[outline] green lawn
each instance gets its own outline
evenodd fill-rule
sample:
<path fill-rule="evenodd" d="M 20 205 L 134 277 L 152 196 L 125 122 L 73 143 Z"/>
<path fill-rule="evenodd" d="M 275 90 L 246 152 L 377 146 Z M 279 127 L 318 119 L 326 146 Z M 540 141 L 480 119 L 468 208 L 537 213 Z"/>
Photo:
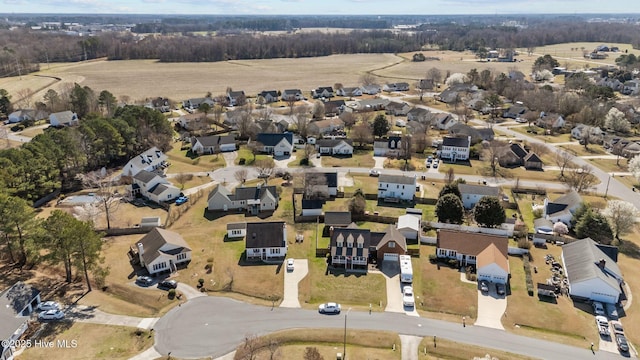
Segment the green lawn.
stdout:
<path fill-rule="evenodd" d="M 344 187 L 344 192 L 351 193 L 355 192 L 357 189 L 361 189 L 364 193 L 369 194 L 378 194 L 378 178 L 372 177 L 365 175 L 349 175 L 352 177 L 354 185 L 349 187 Z"/>
<path fill-rule="evenodd" d="M 367 168 L 372 167 L 376 164 L 373 158 L 373 152 L 369 150 L 361 150 L 355 149 L 352 157 L 345 157 L 323 156 L 322 159 L 322 163 L 323 167 L 360 167 Z"/>
<path fill-rule="evenodd" d="M 572 139 L 570 133 L 560 134 L 544 135 L 545 129 L 539 127 L 535 125 L 530 126 L 517 126 L 509 127 L 510 130 L 529 136 L 539 139 L 539 140 L 551 143 L 561 143 L 574 141 L 576 140 Z M 535 134 L 526 131 L 530 130 L 535 131 Z"/>
<path fill-rule="evenodd" d="M 242 145 L 239 149 L 238 151 L 238 155 L 235 161 L 235 165 L 239 165 L 240 161 L 240 159 L 244 158 L 245 160 L 245 165 L 253 165 L 254 161 L 254 156 L 251 150 L 246 146 Z M 256 154 L 255 157 L 255 161 L 259 160 L 264 159 L 269 157 L 269 155 L 263 154 Z"/>
<path fill-rule="evenodd" d="M 607 152 L 603 149 L 601 145 L 592 144 L 588 145 L 587 149 L 582 145 L 577 144 L 575 145 L 560 145 L 560 147 L 566 150 L 571 153 L 575 156 L 586 156 L 603 155 L 607 155 Z"/>
<path fill-rule="evenodd" d="M 194 156 L 187 150 L 181 150 L 179 146 L 175 146 L 166 153 L 168 157 L 168 161 L 171 165 L 167 169 L 167 174 L 202 172 L 212 171 L 216 169 L 224 167 L 226 165 L 223 156 L 219 155 L 210 155 Z"/>

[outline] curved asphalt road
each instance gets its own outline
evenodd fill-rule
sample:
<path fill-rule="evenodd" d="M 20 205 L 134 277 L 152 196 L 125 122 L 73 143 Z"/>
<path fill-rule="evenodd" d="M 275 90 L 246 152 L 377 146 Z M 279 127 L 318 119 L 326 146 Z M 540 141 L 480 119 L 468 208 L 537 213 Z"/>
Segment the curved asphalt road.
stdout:
<path fill-rule="evenodd" d="M 321 315 L 313 310 L 263 307 L 244 303 L 232 299 L 216 297 L 202 297 L 193 299 L 179 307 L 173 309 L 155 324 L 155 348 L 161 354 L 165 355 L 169 352 L 179 358 L 219 357 L 233 351 L 243 340 L 246 335 L 261 335 L 280 330 L 296 328 L 344 328 L 345 315 Z M 544 359 L 619 359 L 620 355 L 604 352 L 591 353 L 586 344 L 584 349 L 507 333 L 503 331 L 482 327 L 468 326 L 463 328 L 461 324 L 391 313 L 374 313 L 350 311 L 347 321 L 348 329 L 388 330 L 401 334 L 428 337 L 434 336 L 460 342 L 517 353 Z"/>

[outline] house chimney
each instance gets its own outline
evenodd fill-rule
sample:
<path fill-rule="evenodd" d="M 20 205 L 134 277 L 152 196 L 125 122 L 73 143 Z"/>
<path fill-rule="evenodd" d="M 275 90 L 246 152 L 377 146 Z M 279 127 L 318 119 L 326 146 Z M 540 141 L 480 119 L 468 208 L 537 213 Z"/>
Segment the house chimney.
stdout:
<path fill-rule="evenodd" d="M 144 248 L 142 243 L 137 243 L 138 252 L 140 263 L 143 266 L 145 266 L 143 256 L 144 252 Z"/>
<path fill-rule="evenodd" d="M 598 265 L 601 270 L 604 270 L 606 265 L 606 260 L 604 259 L 600 259 Z"/>
<path fill-rule="evenodd" d="M 334 237 L 333 236 L 334 230 L 334 226 L 330 226 L 329 231 L 330 238 Z"/>

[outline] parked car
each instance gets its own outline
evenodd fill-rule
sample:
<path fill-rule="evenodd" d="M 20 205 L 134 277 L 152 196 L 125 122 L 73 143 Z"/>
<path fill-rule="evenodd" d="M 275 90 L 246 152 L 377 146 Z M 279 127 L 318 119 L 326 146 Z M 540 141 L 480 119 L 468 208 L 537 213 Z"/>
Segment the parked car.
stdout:
<path fill-rule="evenodd" d="M 294 259 L 289 259 L 288 258 L 286 267 L 287 271 L 293 271 L 294 269 Z"/>
<path fill-rule="evenodd" d="M 51 309 L 53 310 L 49 310 L 42 312 L 38 315 L 38 319 L 41 320 L 59 320 L 64 318 L 64 312 L 58 309 Z"/>
<path fill-rule="evenodd" d="M 503 284 L 497 283 L 496 286 L 496 291 L 498 295 L 504 295 L 505 293 L 505 285 Z"/>
<path fill-rule="evenodd" d="M 489 291 L 488 283 L 484 280 L 480 282 L 480 290 L 484 293 Z"/>
<path fill-rule="evenodd" d="M 625 353 L 629 351 L 629 348 L 627 340 L 625 336 L 621 334 L 617 334 L 616 337 L 616 342 L 617 346 L 620 351 Z"/>
<path fill-rule="evenodd" d="M 376 177 L 380 176 L 381 172 L 380 171 L 375 169 L 371 169 L 369 173 L 370 176 Z"/>
<path fill-rule="evenodd" d="M 438 167 L 438 161 L 434 161 L 432 167 L 435 169 L 439 168 Z"/>
<path fill-rule="evenodd" d="M 153 283 L 153 279 L 151 277 L 147 276 L 140 276 L 136 279 L 136 283 L 142 286 L 149 286 Z"/>
<path fill-rule="evenodd" d="M 610 334 L 608 321 L 606 317 L 599 315 L 595 317 L 595 321 L 598 328 L 599 334 L 602 336 L 609 336 Z"/>
<path fill-rule="evenodd" d="M 595 301 L 593 301 L 592 304 L 594 311 L 595 315 L 603 316 L 605 315 L 605 311 L 603 306 L 602 303 Z"/>
<path fill-rule="evenodd" d="M 175 203 L 176 205 L 180 205 L 186 203 L 188 201 L 188 197 L 186 196 L 179 196 Z"/>
<path fill-rule="evenodd" d="M 404 286 L 403 289 L 403 305 L 407 307 L 413 307 L 415 306 L 415 302 L 413 288 L 410 286 Z"/>
<path fill-rule="evenodd" d="M 339 314 L 341 310 L 341 305 L 334 302 L 328 302 L 330 303 L 320 304 L 318 309 L 320 313 L 324 314 L 331 313 L 335 314 Z"/>
<path fill-rule="evenodd" d="M 624 330 L 622 324 L 618 321 L 612 321 L 611 324 L 613 328 L 615 334 L 623 334 L 624 332 Z"/>
<path fill-rule="evenodd" d="M 61 308 L 59 303 L 58 303 L 54 301 L 45 301 L 47 302 L 42 302 L 38 304 L 37 309 L 43 311 L 54 310 L 58 310 Z"/>
<path fill-rule="evenodd" d="M 269 178 L 270 176 L 269 174 L 265 173 L 260 173 L 258 176 L 258 178 L 265 179 L 265 178 Z"/>
<path fill-rule="evenodd" d="M 177 281 L 175 280 L 165 280 L 158 283 L 158 288 L 163 289 L 176 289 L 177 287 Z"/>

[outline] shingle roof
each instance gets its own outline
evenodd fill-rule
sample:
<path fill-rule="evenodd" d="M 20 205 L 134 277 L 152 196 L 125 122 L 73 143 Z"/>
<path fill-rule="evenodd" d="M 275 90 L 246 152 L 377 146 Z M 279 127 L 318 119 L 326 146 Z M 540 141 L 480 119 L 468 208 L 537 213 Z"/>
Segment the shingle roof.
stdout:
<path fill-rule="evenodd" d="M 402 175 L 397 175 L 381 174 L 378 179 L 378 183 L 387 183 L 398 184 L 415 185 L 416 183 L 416 178 Z"/>
<path fill-rule="evenodd" d="M 324 222 L 326 226 L 348 226 L 351 222 L 351 213 L 347 211 L 343 212 L 339 212 L 325 212 Z"/>
<path fill-rule="evenodd" d="M 76 117 L 75 113 L 71 111 L 62 111 L 64 112 L 59 112 L 51 114 L 51 116 L 53 116 L 57 119 L 60 124 L 67 124 L 74 120 Z"/>
<path fill-rule="evenodd" d="M 200 142 L 204 147 L 218 146 L 222 145 L 231 144 L 235 143 L 235 136 L 231 135 L 220 136 L 218 135 L 212 135 L 214 136 L 198 137 L 197 136 L 196 141 Z"/>
<path fill-rule="evenodd" d="M 369 229 L 338 228 L 335 228 L 330 240 L 331 254 L 333 256 L 338 255 L 349 256 L 368 256 L 369 248 L 371 244 L 371 234 Z M 357 247 L 358 241 L 363 243 L 362 249 Z M 343 246 L 339 247 L 337 245 L 339 241 L 342 242 Z M 347 243 L 352 243 L 354 247 L 348 247 Z"/>
<path fill-rule="evenodd" d="M 323 200 L 311 199 L 303 199 L 302 202 L 302 209 L 322 209 L 324 202 Z"/>
<path fill-rule="evenodd" d="M 141 243 L 143 246 L 143 252 L 142 256 L 145 264 L 149 264 L 155 260 L 161 253 L 160 248 L 166 244 L 171 244 L 176 248 L 170 252 L 171 254 L 175 254 L 191 250 L 186 242 L 180 234 L 164 229 L 156 227 L 154 228 L 140 240 L 136 244 Z"/>
<path fill-rule="evenodd" d="M 151 165 L 158 164 L 167 159 L 163 152 L 156 147 L 152 147 L 144 152 L 130 159 L 129 163 L 139 168 L 144 168 Z"/>
<path fill-rule="evenodd" d="M 275 98 L 276 96 L 277 98 L 278 94 L 276 90 L 271 90 L 267 91 L 265 90 L 258 94 L 259 96 L 266 97 L 266 95 L 269 95 Z"/>
<path fill-rule="evenodd" d="M 413 230 L 421 231 L 420 230 L 420 219 L 418 216 L 410 214 L 406 214 L 398 217 L 398 221 L 397 226 L 398 229 L 409 228 Z"/>
<path fill-rule="evenodd" d="M 158 174 L 144 170 L 141 170 L 133 177 L 134 179 L 142 182 L 147 183 L 154 179 L 155 177 L 159 176 Z"/>
<path fill-rule="evenodd" d="M 444 136 L 442 145 L 445 146 L 459 147 L 463 147 L 465 148 L 470 146 L 470 139 L 467 137 L 458 137 Z"/>
<path fill-rule="evenodd" d="M 320 147 L 330 147 L 332 148 L 342 143 L 343 142 L 351 146 L 353 146 L 353 141 L 350 139 L 321 139 L 316 141 L 316 144 Z"/>
<path fill-rule="evenodd" d="M 496 187 L 483 185 L 463 184 L 458 184 L 458 188 L 463 196 L 465 194 L 470 194 L 488 196 L 493 196 L 497 197 L 500 192 L 500 188 Z"/>
<path fill-rule="evenodd" d="M 219 184 L 215 186 L 209 194 L 208 196 L 208 200 L 212 198 L 215 194 L 219 193 L 223 195 L 224 196 L 229 197 L 231 194 L 231 192 L 225 187 Z"/>
<path fill-rule="evenodd" d="M 18 282 L 9 288 L 3 291 L 0 295 L 0 339 L 7 339 L 24 323 L 28 320 L 28 314 L 23 312 L 30 302 L 41 292 L 30 285 L 20 282 Z M 2 355 L 3 347 L 0 346 L 0 355 Z"/>
<path fill-rule="evenodd" d="M 534 222 L 534 228 L 544 227 L 553 228 L 553 222 L 545 218 L 541 217 L 542 218 L 535 219 Z"/>
<path fill-rule="evenodd" d="M 274 133 L 261 133 L 257 135 L 257 141 L 262 144 L 266 146 L 276 146 L 282 139 L 286 139 L 290 144 L 293 144 L 293 133 L 284 133 L 280 134 Z"/>
<path fill-rule="evenodd" d="M 247 233 L 246 240 L 246 248 L 284 247 L 286 244 L 286 239 L 284 239 L 284 234 L 285 222 L 255 222 L 246 224 Z"/>
<path fill-rule="evenodd" d="M 523 157 L 527 156 L 527 151 L 518 143 L 514 143 L 510 145 L 510 148 L 513 153 L 520 158 L 525 158 Z"/>
<path fill-rule="evenodd" d="M 542 162 L 541 160 L 535 153 L 531 152 L 523 159 L 527 162 Z"/>
<path fill-rule="evenodd" d="M 372 233 L 371 238 L 371 242 L 372 240 L 371 246 L 375 246 L 378 251 L 381 248 L 386 244 L 391 241 L 395 241 L 397 246 L 401 247 L 405 252 L 407 249 L 407 245 L 405 236 L 396 229 L 393 225 L 389 225 L 386 231 L 378 241 L 376 244 L 373 244 L 373 239 L 379 237 L 374 235 L 377 233 Z"/>
<path fill-rule="evenodd" d="M 504 253 L 499 250 L 497 246 L 493 243 L 491 243 L 483 250 L 478 254 L 476 259 L 477 263 L 477 268 L 481 268 L 490 264 L 495 263 L 500 267 L 507 272 L 509 272 L 509 265 L 507 257 Z"/>
<path fill-rule="evenodd" d="M 231 230 L 244 229 L 246 228 L 246 223 L 242 223 L 244 222 L 240 223 L 228 223 L 227 226 L 227 230 Z"/>
<path fill-rule="evenodd" d="M 235 194 L 228 197 L 233 201 L 244 200 L 255 200 L 262 199 L 266 193 L 271 193 L 272 197 L 277 198 L 277 192 L 275 186 L 261 186 L 259 187 L 247 187 L 235 188 Z"/>
<path fill-rule="evenodd" d="M 572 189 L 570 192 L 552 202 L 548 202 L 546 212 L 547 215 L 552 215 L 562 211 L 566 209 L 571 208 L 577 206 L 582 203 L 582 199 L 576 191 Z"/>
<path fill-rule="evenodd" d="M 622 273 L 616 262 L 599 249 L 596 242 L 589 238 L 585 238 L 562 246 L 562 256 L 566 270 L 566 274 L 569 279 L 570 284 L 597 278 L 605 282 L 613 288 L 619 289 L 619 284 L 617 278 L 622 279 Z M 602 258 L 606 262 L 604 271 L 597 265 Z"/>
<path fill-rule="evenodd" d="M 498 250 L 507 258 L 508 246 L 508 238 L 504 236 L 493 235 L 480 233 L 475 233 L 463 232 L 443 229 L 439 229 L 437 237 L 437 247 L 440 248 L 455 250 L 459 253 L 469 255 L 477 256 L 491 244 L 495 244 Z"/>

